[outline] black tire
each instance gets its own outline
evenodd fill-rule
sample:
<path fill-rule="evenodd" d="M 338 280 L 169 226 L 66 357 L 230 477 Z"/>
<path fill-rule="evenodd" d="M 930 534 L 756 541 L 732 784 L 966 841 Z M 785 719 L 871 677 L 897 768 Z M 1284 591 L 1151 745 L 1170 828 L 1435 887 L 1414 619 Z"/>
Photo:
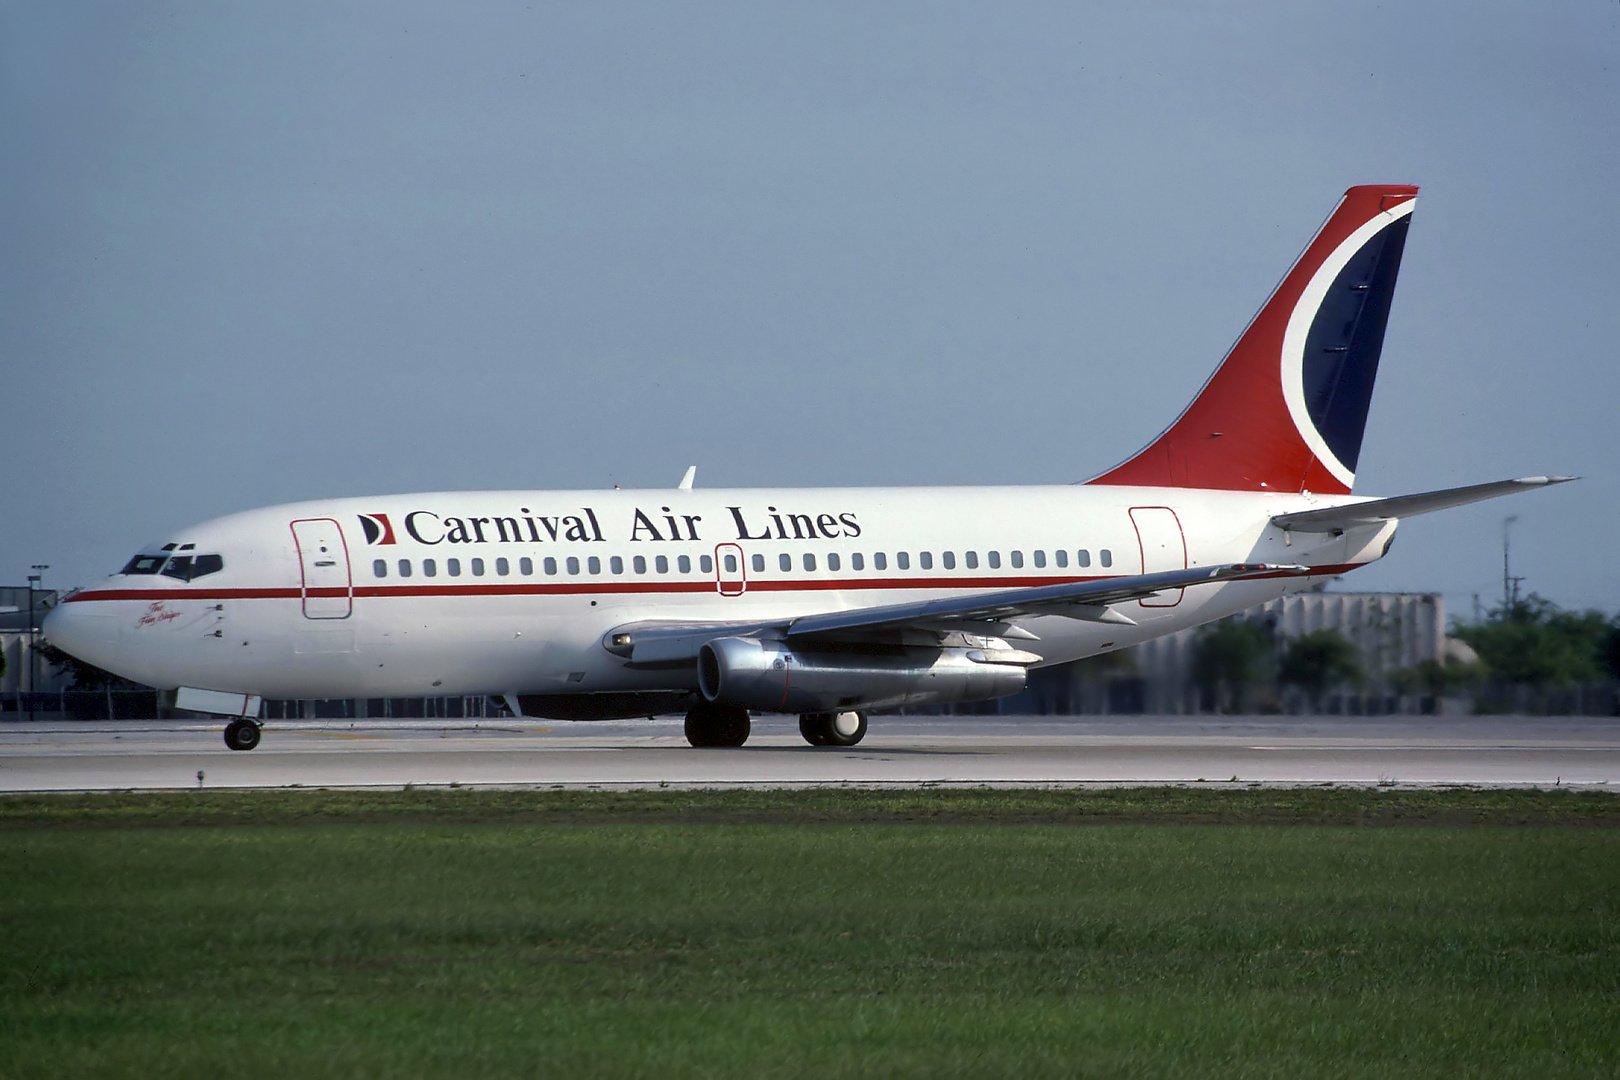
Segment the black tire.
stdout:
<path fill-rule="evenodd" d="M 801 714 L 800 723 L 801 735 L 813 746 L 851 747 L 861 742 L 869 728 L 865 712 L 847 711 L 838 713 Z"/>
<path fill-rule="evenodd" d="M 739 747 L 744 745 L 751 731 L 751 722 L 747 708 L 705 702 L 696 703 L 688 710 L 685 720 L 685 735 L 693 747 Z"/>
<path fill-rule="evenodd" d="M 261 733 L 259 725 L 249 720 L 240 719 L 231 722 L 224 730 L 224 740 L 228 748 L 234 751 L 247 751 L 256 748 L 260 741 Z"/>

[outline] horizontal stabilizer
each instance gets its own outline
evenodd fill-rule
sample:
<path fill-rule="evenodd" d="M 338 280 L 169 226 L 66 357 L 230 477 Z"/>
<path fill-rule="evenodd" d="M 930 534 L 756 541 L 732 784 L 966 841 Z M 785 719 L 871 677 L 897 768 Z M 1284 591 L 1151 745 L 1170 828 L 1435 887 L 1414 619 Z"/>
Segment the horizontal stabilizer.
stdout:
<path fill-rule="evenodd" d="M 1271 519 L 1274 524 L 1286 530 L 1308 532 L 1332 532 L 1445 509 L 1574 480 L 1572 476 L 1535 476 L 1382 499 L 1377 499 L 1314 510 L 1279 515 Z"/>

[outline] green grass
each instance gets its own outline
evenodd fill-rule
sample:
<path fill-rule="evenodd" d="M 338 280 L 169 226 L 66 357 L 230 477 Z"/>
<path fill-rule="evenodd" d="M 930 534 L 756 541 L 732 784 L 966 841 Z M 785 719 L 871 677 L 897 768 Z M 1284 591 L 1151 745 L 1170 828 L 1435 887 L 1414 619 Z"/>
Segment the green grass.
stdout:
<path fill-rule="evenodd" d="M 509 792 L 248 793 L 0 798 L 0 1076 L 151 1075 L 1102 1076 L 1613 1076 L 1620 1067 L 1620 836 L 1620 798 L 1555 792 L 1173 791 L 1114 792 L 513 793 Z"/>

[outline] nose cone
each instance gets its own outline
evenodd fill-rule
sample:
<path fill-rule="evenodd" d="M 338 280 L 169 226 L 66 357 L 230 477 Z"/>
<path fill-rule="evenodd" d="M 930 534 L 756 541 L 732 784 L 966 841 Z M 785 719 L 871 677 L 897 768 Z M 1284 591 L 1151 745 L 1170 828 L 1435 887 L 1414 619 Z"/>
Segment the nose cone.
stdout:
<path fill-rule="evenodd" d="M 48 643 L 82 661 L 109 670 L 114 667 L 117 641 L 116 621 L 103 614 L 88 610 L 96 605 L 67 602 L 59 605 L 46 615 L 41 625 L 42 635 Z"/>
<path fill-rule="evenodd" d="M 79 648 L 83 633 L 82 620 L 75 619 L 71 610 L 75 605 L 61 604 L 47 613 L 41 624 L 41 632 L 46 642 L 82 660 Z"/>

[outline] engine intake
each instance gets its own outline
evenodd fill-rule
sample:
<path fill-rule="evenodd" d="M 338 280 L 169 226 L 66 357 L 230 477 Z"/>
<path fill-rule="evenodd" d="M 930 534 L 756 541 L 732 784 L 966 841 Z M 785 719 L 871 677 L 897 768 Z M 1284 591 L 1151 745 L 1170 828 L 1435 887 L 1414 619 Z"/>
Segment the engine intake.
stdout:
<path fill-rule="evenodd" d="M 772 712 L 799 713 L 987 700 L 1018 693 L 1025 687 L 1025 664 L 1040 658 L 1012 650 L 981 650 L 885 645 L 796 647 L 781 642 L 744 637 L 727 637 L 705 643 L 698 652 L 698 687 L 708 701 Z"/>

